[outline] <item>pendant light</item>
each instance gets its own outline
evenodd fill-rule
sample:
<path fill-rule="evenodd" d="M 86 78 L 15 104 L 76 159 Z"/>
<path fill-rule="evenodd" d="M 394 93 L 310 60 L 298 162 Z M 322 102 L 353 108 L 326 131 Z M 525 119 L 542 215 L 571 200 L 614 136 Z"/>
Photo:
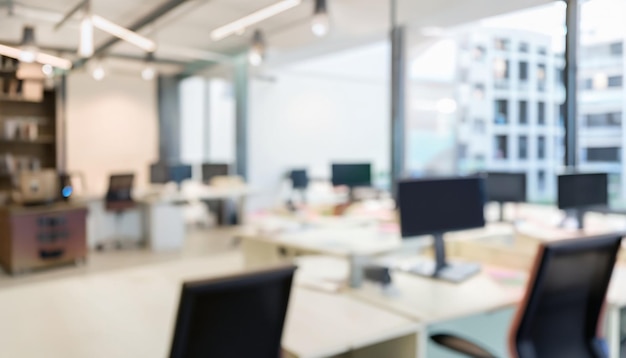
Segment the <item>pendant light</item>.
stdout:
<path fill-rule="evenodd" d="M 315 4 L 314 13 L 311 23 L 311 29 L 314 34 L 319 37 L 325 36 L 329 31 L 330 25 L 330 21 L 327 9 L 327 0 L 315 0 Z"/>
<path fill-rule="evenodd" d="M 34 27 L 30 26 L 25 26 L 23 29 L 22 40 L 20 48 L 19 61 L 26 63 L 32 63 L 36 61 L 39 50 L 35 42 L 35 38 Z"/>
<path fill-rule="evenodd" d="M 262 32 L 257 29 L 254 33 L 251 46 L 249 52 L 248 57 L 249 63 L 253 66 L 257 66 L 261 65 L 265 58 L 266 47 Z"/>
<path fill-rule="evenodd" d="M 143 80 L 149 81 L 153 80 L 155 77 L 157 72 L 155 67 L 154 64 L 154 52 L 150 52 L 146 54 L 145 66 L 141 72 L 141 76 Z"/>

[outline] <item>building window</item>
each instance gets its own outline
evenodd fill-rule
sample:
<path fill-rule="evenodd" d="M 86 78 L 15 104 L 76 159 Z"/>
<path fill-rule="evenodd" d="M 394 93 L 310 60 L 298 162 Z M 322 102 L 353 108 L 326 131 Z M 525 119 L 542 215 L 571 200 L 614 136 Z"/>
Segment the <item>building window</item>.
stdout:
<path fill-rule="evenodd" d="M 617 75 L 615 76 L 609 76 L 608 79 L 607 83 L 608 87 L 621 87 L 622 85 L 622 77 L 621 75 Z"/>
<path fill-rule="evenodd" d="M 617 56 L 621 56 L 623 52 L 623 43 L 621 42 L 610 43 L 610 51 L 611 55 Z"/>
<path fill-rule="evenodd" d="M 546 119 L 545 103 L 543 102 L 538 102 L 537 108 L 537 112 L 538 124 L 541 125 L 545 125 Z"/>
<path fill-rule="evenodd" d="M 522 124 L 527 124 L 528 122 L 528 102 L 523 100 L 524 101 L 519 101 L 518 105 L 520 106 L 518 108 L 519 112 L 519 123 Z"/>
<path fill-rule="evenodd" d="M 621 126 L 622 120 L 622 112 L 611 112 L 607 113 L 586 114 L 584 117 L 584 122 L 585 126 L 592 128 L 597 127 L 617 127 Z"/>
<path fill-rule="evenodd" d="M 496 100 L 495 103 L 495 114 L 494 123 L 497 124 L 507 124 L 508 122 L 508 101 L 506 100 Z"/>
<path fill-rule="evenodd" d="M 589 90 L 593 89 L 594 85 L 593 80 L 592 78 L 587 78 L 583 80 L 582 87 L 585 90 Z"/>
<path fill-rule="evenodd" d="M 508 39 L 502 38 L 496 38 L 494 42 L 494 46 L 496 50 L 502 50 L 504 51 L 509 50 L 510 41 Z"/>
<path fill-rule="evenodd" d="M 496 79 L 508 79 L 509 77 L 509 61 L 501 58 L 498 58 L 494 59 L 494 75 Z"/>
<path fill-rule="evenodd" d="M 606 147 L 602 148 L 586 148 L 586 160 L 589 162 L 609 162 L 613 163 L 620 162 L 620 147 Z"/>
<path fill-rule="evenodd" d="M 538 50 L 537 50 L 540 55 L 545 55 L 547 54 L 547 50 L 545 46 L 540 46 L 539 45 Z"/>
<path fill-rule="evenodd" d="M 476 46 L 473 51 L 473 57 L 475 61 L 477 61 L 482 62 L 484 59 L 486 54 L 486 50 L 484 46 Z"/>
<path fill-rule="evenodd" d="M 519 52 L 525 53 L 529 52 L 529 44 L 526 42 L 520 42 L 519 47 Z"/>
<path fill-rule="evenodd" d="M 547 79 L 546 72 L 546 68 L 545 64 L 539 64 L 537 67 L 537 82 L 538 90 L 541 91 L 545 91 L 546 89 L 546 77 Z"/>
<path fill-rule="evenodd" d="M 497 159 L 507 159 L 508 157 L 508 139 L 506 135 L 497 135 L 495 138 L 495 153 L 494 158 Z"/>
<path fill-rule="evenodd" d="M 524 160 L 528 158 L 528 137 L 525 135 L 520 135 L 518 139 L 518 157 L 520 160 Z"/>
<path fill-rule="evenodd" d="M 519 64 L 519 79 L 522 81 L 527 81 L 528 79 L 528 63 L 525 61 L 520 61 Z"/>
<path fill-rule="evenodd" d="M 485 88 L 484 84 L 475 84 L 474 86 L 473 95 L 475 99 L 480 100 L 484 99 L 485 95 Z"/>
<path fill-rule="evenodd" d="M 544 136 L 540 136 L 538 137 L 537 148 L 537 158 L 540 159 L 545 159 L 546 155 L 546 141 Z"/>
<path fill-rule="evenodd" d="M 474 120 L 474 126 L 473 126 L 475 134 L 484 134 L 486 130 L 486 125 L 485 120 L 478 118 Z"/>
<path fill-rule="evenodd" d="M 541 192 L 545 191 L 546 187 L 546 174 L 544 170 L 539 170 L 537 174 L 537 178 L 538 190 Z"/>
<path fill-rule="evenodd" d="M 461 159 L 465 159 L 467 158 L 468 150 L 468 145 L 466 144 L 460 144 L 458 147 L 458 158 Z"/>

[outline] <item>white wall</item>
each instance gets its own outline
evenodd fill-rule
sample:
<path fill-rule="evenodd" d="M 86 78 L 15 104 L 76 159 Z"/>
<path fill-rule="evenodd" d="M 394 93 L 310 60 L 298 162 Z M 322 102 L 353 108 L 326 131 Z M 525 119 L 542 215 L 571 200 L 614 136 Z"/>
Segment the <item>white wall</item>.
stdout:
<path fill-rule="evenodd" d="M 67 165 L 69 171 L 78 171 L 85 174 L 89 191 L 95 194 L 103 194 L 106 190 L 109 174 L 117 172 L 134 172 L 136 176 L 136 187 L 146 186 L 149 179 L 148 165 L 158 159 L 158 124 L 156 82 L 143 80 L 138 76 L 108 76 L 100 82 L 93 80 L 87 73 L 71 73 L 67 83 Z"/>
<path fill-rule="evenodd" d="M 250 209 L 259 209 L 276 203 L 276 195 L 280 188 L 281 178 L 290 168 L 307 167 L 311 176 L 330 178 L 331 162 L 371 161 L 376 173 L 389 171 L 389 152 L 390 148 L 389 121 L 388 47 L 385 42 L 316 59 L 296 65 L 275 70 L 271 73 L 272 81 L 258 79 L 251 81 L 250 89 L 249 128 L 249 184 L 266 192 L 250 200 Z"/>

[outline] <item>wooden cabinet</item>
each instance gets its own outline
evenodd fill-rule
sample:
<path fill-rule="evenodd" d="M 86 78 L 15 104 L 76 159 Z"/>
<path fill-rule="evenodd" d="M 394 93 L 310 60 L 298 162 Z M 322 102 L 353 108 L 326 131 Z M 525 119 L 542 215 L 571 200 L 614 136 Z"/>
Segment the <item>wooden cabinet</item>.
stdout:
<path fill-rule="evenodd" d="M 87 211 L 86 207 L 64 203 L 54 204 L 54 205 L 33 207 L 11 206 L 0 209 L 0 264 L 7 271 L 11 273 L 17 273 L 29 270 L 40 269 L 61 264 L 73 263 L 85 260 L 87 255 L 86 232 L 86 219 Z"/>

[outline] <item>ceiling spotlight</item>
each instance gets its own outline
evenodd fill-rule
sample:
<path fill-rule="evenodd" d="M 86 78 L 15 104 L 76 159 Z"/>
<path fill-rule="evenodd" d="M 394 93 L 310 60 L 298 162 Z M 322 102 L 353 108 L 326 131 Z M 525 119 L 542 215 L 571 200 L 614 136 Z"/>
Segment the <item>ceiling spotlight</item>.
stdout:
<path fill-rule="evenodd" d="M 328 33 L 330 26 L 330 21 L 327 9 L 327 4 L 326 0 L 315 0 L 315 5 L 314 14 L 311 23 L 311 29 L 314 34 L 319 37 L 323 37 Z"/>
<path fill-rule="evenodd" d="M 92 76 L 96 81 L 100 81 L 104 79 L 106 75 L 106 72 L 103 65 L 101 61 L 97 61 L 95 65 L 92 70 Z"/>
<path fill-rule="evenodd" d="M 256 66 L 261 65 L 264 60 L 266 47 L 262 32 L 259 30 L 255 30 L 253 37 L 251 46 L 249 51 L 248 58 L 251 65 Z"/>
<path fill-rule="evenodd" d="M 32 63 L 36 61 L 39 48 L 38 49 L 35 43 L 35 38 L 34 27 L 30 26 L 25 26 L 23 29 L 23 33 L 21 45 L 21 52 L 19 55 L 19 61 L 26 63 Z"/>
<path fill-rule="evenodd" d="M 141 73 L 142 78 L 147 81 L 150 81 L 154 79 L 156 75 L 156 69 L 154 65 L 154 54 L 151 52 L 149 52 L 146 57 L 145 66 L 143 69 Z"/>
<path fill-rule="evenodd" d="M 43 64 L 41 68 L 42 73 L 47 77 L 52 77 L 54 73 L 54 67 L 49 64 Z"/>

